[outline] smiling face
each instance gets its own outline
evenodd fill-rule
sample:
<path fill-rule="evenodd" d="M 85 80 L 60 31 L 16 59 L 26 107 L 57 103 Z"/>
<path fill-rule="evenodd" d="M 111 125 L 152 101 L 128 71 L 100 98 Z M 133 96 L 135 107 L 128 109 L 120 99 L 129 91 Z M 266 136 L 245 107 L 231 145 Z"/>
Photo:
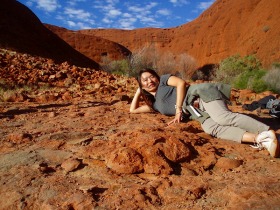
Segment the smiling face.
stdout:
<path fill-rule="evenodd" d="M 141 81 L 142 89 L 143 89 L 151 93 L 152 92 L 156 92 L 157 89 L 159 84 L 159 81 L 157 77 L 149 72 L 143 72 L 141 75 Z"/>

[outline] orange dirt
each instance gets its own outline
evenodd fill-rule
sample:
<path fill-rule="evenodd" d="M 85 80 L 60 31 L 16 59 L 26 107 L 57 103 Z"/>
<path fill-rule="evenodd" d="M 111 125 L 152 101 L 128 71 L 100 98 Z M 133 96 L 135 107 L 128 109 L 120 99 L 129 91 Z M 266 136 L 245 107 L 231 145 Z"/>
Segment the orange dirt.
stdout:
<path fill-rule="evenodd" d="M 64 63 L 59 65 L 51 63 L 47 66 L 43 66 L 47 61 L 41 58 L 9 52 L 1 53 L 1 78 L 5 78 L 9 85 L 19 82 L 38 85 L 38 81 L 34 81 L 32 72 L 25 71 L 18 75 L 19 70 L 26 68 L 35 61 L 37 71 L 43 73 L 39 84 L 43 87 L 49 83 L 51 87 L 4 93 L 6 102 L 0 102 L 0 179 L 0 203 L 1 209 L 202 209 L 277 209 L 280 205 L 280 170 L 279 172 L 280 160 L 271 158 L 267 151 L 254 149 L 247 145 L 214 138 L 204 133 L 197 122 L 191 121 L 170 126 L 165 125 L 173 118 L 154 113 L 148 114 L 129 114 L 129 105 L 137 86 L 135 79 L 108 74 L 102 71 L 87 70 Z M 248 90 L 238 91 L 233 89 L 231 110 L 247 113 L 269 124 L 280 134 L 279 120 L 273 119 L 263 110 L 259 113 L 243 111 L 239 102 L 252 102 L 272 93 L 256 94 Z M 69 69 L 67 76 L 62 76 L 65 68 Z M 68 78 L 74 78 L 76 82 L 71 85 Z M 90 71 L 90 75 L 85 74 Z"/>

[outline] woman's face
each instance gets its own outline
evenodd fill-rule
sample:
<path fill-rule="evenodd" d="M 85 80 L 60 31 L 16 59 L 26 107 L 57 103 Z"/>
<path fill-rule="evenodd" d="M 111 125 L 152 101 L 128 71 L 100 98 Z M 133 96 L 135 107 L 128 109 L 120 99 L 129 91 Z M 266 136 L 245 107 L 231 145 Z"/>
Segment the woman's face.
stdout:
<path fill-rule="evenodd" d="M 152 74 L 148 72 L 144 72 L 143 74 L 142 72 L 141 79 L 142 89 L 143 89 L 149 92 L 155 92 L 157 90 L 159 83 L 159 79 L 158 81 L 157 77 Z"/>

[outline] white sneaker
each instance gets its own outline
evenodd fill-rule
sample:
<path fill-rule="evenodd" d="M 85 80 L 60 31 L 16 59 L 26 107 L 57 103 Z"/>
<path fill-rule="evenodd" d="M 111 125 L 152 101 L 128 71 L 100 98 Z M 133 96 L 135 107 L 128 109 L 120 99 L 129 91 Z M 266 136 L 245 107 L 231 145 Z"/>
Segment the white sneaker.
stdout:
<path fill-rule="evenodd" d="M 256 142 L 259 143 L 263 141 L 263 140 L 267 138 L 276 139 L 276 136 L 274 131 L 272 130 L 268 130 L 270 131 L 264 131 L 257 136 L 256 138 Z"/>
<path fill-rule="evenodd" d="M 275 132 L 272 130 L 268 130 L 270 131 L 265 131 L 260 134 L 256 137 L 257 148 L 262 149 L 262 148 L 266 148 L 272 157 L 278 157 L 280 154 L 280 144 L 277 139 Z"/>

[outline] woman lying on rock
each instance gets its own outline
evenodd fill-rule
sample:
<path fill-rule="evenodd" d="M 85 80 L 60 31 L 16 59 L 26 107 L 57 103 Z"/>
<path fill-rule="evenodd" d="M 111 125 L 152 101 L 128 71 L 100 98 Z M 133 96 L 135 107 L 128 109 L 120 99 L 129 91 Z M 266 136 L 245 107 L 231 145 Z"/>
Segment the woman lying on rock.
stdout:
<path fill-rule="evenodd" d="M 195 119 L 199 121 L 204 131 L 214 137 L 235 141 L 241 143 L 253 143 L 252 147 L 263 149 L 261 148 L 266 148 L 272 157 L 278 157 L 280 152 L 280 144 L 277 139 L 275 132 L 266 125 L 248 116 L 239 113 L 235 113 L 229 110 L 226 103 L 229 99 L 230 93 L 230 86 L 225 84 L 206 83 L 189 85 L 183 80 L 170 74 L 163 75 L 160 77 L 153 69 L 145 69 L 140 71 L 137 78 L 139 85 L 131 104 L 130 109 L 130 113 L 144 113 L 154 111 L 160 112 L 162 114 L 176 117 L 168 123 L 168 125 L 181 122 L 183 118 L 189 114 L 191 119 Z M 140 105 L 140 97 L 142 96 L 146 104 L 141 106 Z"/>

